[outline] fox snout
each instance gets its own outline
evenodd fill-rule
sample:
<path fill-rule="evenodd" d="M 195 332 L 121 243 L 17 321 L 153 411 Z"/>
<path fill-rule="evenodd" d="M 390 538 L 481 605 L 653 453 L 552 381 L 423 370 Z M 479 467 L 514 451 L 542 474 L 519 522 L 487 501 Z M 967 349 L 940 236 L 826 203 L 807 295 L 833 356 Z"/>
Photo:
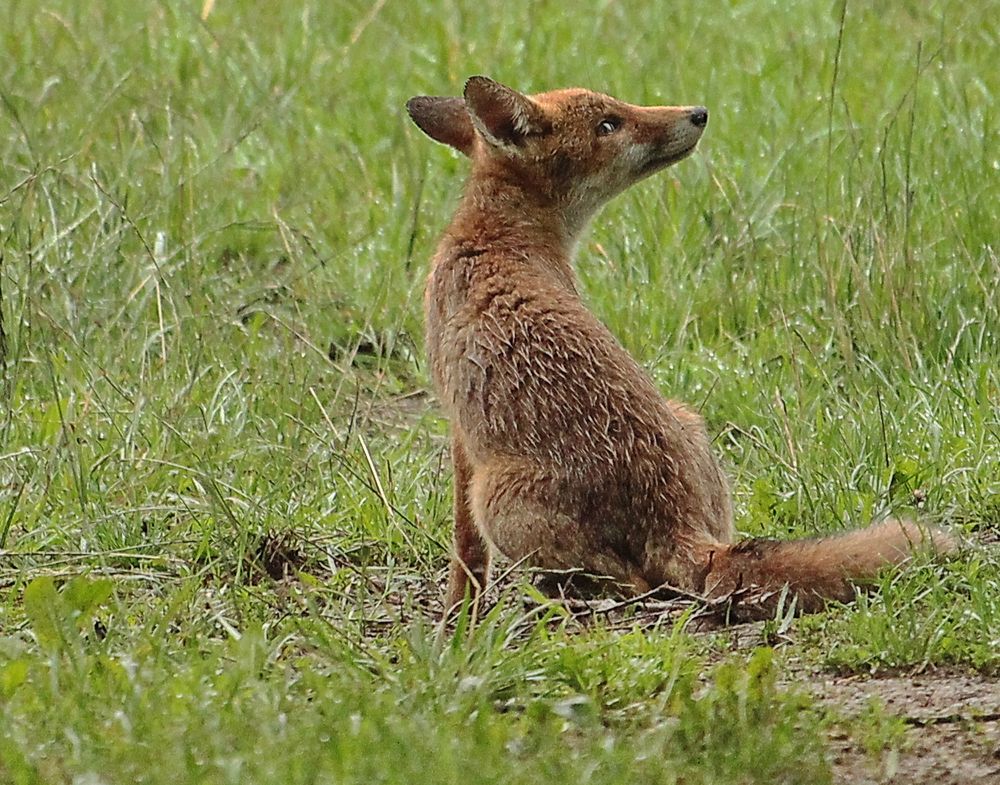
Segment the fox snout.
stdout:
<path fill-rule="evenodd" d="M 703 133 L 708 121 L 708 110 L 702 106 L 687 107 L 634 107 L 635 123 L 631 141 L 645 152 L 636 175 L 641 179 L 688 156 L 695 148 Z"/>

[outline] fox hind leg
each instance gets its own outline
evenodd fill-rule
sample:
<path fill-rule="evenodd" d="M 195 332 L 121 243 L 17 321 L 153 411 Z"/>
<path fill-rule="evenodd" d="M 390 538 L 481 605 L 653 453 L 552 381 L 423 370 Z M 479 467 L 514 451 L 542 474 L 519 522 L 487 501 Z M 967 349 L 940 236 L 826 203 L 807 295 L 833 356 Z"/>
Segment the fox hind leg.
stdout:
<path fill-rule="evenodd" d="M 633 561 L 621 546 L 606 539 L 607 527 L 586 525 L 576 517 L 557 508 L 556 500 L 565 499 L 566 494 L 560 490 L 558 480 L 520 461 L 498 461 L 477 468 L 470 490 L 473 513 L 480 529 L 500 552 L 509 558 L 546 571 L 578 571 L 618 586 L 619 590 L 629 594 L 647 592 L 650 587 L 637 561 Z M 581 585 L 581 579 L 573 579 L 574 584 Z M 554 576 L 557 587 L 560 577 Z M 589 586 L 585 578 L 582 583 Z"/>

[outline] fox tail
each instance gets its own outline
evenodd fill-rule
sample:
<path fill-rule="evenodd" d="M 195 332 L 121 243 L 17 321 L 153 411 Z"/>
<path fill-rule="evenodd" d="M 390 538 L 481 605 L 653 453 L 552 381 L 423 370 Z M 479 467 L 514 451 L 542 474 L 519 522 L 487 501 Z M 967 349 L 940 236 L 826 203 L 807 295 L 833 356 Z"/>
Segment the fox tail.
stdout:
<path fill-rule="evenodd" d="M 799 612 L 818 612 L 828 600 L 847 602 L 855 597 L 855 588 L 872 582 L 882 568 L 905 563 L 915 552 L 926 551 L 937 554 L 946 554 L 957 550 L 957 541 L 947 532 L 908 521 L 892 519 L 862 529 L 831 537 L 785 541 L 751 539 L 733 544 L 721 544 L 711 553 L 703 592 L 710 598 L 720 598 L 732 595 L 742 589 L 749 589 L 772 598 L 770 604 L 764 599 L 760 610 L 764 615 L 773 608 L 783 589 L 787 586 L 787 600 L 794 598 Z"/>

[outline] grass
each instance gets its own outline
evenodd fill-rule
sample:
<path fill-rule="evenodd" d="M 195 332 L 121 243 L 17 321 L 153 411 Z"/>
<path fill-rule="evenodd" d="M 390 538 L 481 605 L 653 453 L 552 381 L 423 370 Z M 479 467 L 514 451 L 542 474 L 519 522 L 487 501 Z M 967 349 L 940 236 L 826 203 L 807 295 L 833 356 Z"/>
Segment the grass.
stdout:
<path fill-rule="evenodd" d="M 822 782 L 831 775 L 823 751 L 832 718 L 774 682 L 797 659 L 848 672 L 954 667 L 994 674 L 1000 667 L 1000 561 L 983 546 L 953 562 L 886 576 L 873 596 L 784 629 L 785 648 L 748 654 L 674 625 L 648 631 L 577 630 L 552 608 L 538 618 L 510 599 L 474 630 L 440 638 L 428 608 L 447 556 L 451 495 L 444 422 L 427 396 L 420 307 L 426 261 L 456 199 L 464 163 L 411 128 L 401 106 L 414 93 L 456 93 L 467 75 L 484 72 L 527 91 L 580 83 L 638 102 L 704 102 L 713 114 L 699 155 L 618 199 L 599 216 L 579 253 L 584 297 L 669 394 L 702 406 L 732 476 L 741 532 L 791 537 L 841 530 L 887 513 L 919 514 L 977 540 L 1000 528 L 1000 264 L 996 236 L 999 5 L 950 2 L 865 9 L 848 3 L 726 4 L 600 3 L 576 15 L 548 2 L 513 2 L 488 12 L 479 3 L 216 3 L 203 20 L 201 3 L 11 2 L 0 41 L 0 293 L 3 413 L 0 442 L 0 779 L 16 782 L 453 782 L 475 773 L 488 782 Z M 869 719 L 847 728 L 861 743 L 886 731 Z"/>
<path fill-rule="evenodd" d="M 10 711 L 24 719 L 3 738 L 7 775 L 14 781 L 57 780 L 67 772 L 113 772 L 120 781 L 274 782 L 467 781 L 470 764 L 488 781 L 535 782 L 540 773 L 560 781 L 583 778 L 588 781 L 724 782 L 743 771 L 759 771 L 759 781 L 825 781 L 822 747 L 814 734 L 803 747 L 797 734 L 823 722 L 818 713 L 801 713 L 803 703 L 777 694 L 769 651 L 761 650 L 747 666 L 721 666 L 704 692 L 699 689 L 697 658 L 687 655 L 678 636 L 655 642 L 638 633 L 576 642 L 534 630 L 527 639 L 518 633 L 524 619 L 497 614 L 487 620 L 471 646 L 434 645 L 423 628 L 390 648 L 344 647 L 331 640 L 307 658 L 295 653 L 301 640 L 295 633 L 275 639 L 259 624 L 208 648 L 175 646 L 153 635 L 126 665 L 113 655 L 114 643 L 79 639 L 72 613 L 50 614 L 52 606 L 66 612 L 75 606 L 47 584 L 32 584 L 27 597 L 47 593 L 44 619 L 33 620 L 46 656 L 39 660 L 14 659 L 1 676 Z M 635 662 L 621 682 L 608 682 L 622 663 Z M 86 679 L 89 699 L 81 705 L 76 684 Z M 63 747 L 49 739 L 86 739 L 85 743 Z M 647 704 L 632 703 L 639 694 Z"/>

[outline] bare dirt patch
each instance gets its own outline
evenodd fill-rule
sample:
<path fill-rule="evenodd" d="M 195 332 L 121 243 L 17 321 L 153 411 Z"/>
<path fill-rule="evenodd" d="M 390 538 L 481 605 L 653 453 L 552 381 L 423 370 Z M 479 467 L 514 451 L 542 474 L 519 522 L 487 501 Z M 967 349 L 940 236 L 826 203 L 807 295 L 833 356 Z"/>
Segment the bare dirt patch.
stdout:
<path fill-rule="evenodd" d="M 831 745 L 831 756 L 837 782 L 864 785 L 894 783 L 947 785 L 1000 784 L 1000 680 L 967 674 L 935 673 L 901 677 L 871 678 L 854 676 L 842 678 L 818 676 L 805 686 L 819 701 L 847 717 L 862 716 L 877 700 L 884 708 L 885 713 L 903 719 L 908 726 L 900 749 L 882 755 L 880 760 L 874 760 L 850 738 L 834 738 Z"/>

